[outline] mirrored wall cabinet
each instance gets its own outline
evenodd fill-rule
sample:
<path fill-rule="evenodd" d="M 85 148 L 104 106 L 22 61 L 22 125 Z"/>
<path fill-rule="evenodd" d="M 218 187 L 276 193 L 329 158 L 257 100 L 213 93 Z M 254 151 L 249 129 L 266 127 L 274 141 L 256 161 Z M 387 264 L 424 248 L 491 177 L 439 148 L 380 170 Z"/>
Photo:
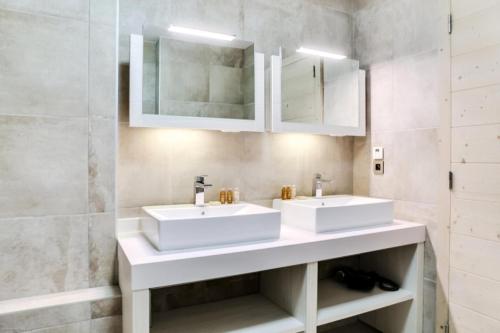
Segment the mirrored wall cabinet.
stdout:
<path fill-rule="evenodd" d="M 180 128 L 203 129 L 227 131 L 243 131 L 264 132 L 265 126 L 264 55 L 254 51 L 253 42 L 238 40 L 234 36 L 175 26 L 171 26 L 167 29 L 155 27 L 145 27 L 142 35 L 130 35 L 130 127 Z"/>
<path fill-rule="evenodd" d="M 294 132 L 340 136 L 366 136 L 365 87 L 365 72 L 359 69 L 359 61 L 342 56 L 313 49 L 301 48 L 288 54 L 280 49 L 279 56 L 271 56 L 271 107 L 270 128 L 272 132 Z"/>

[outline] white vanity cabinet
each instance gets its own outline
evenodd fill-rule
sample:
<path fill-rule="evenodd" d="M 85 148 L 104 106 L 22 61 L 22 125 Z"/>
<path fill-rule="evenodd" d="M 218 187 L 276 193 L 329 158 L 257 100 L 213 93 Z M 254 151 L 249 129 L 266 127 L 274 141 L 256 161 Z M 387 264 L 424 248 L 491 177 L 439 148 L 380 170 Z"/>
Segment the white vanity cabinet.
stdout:
<path fill-rule="evenodd" d="M 423 245 L 425 238 L 425 226 L 418 224 L 395 220 L 393 224 L 362 229 L 342 231 L 333 233 L 317 234 L 283 225 L 280 239 L 276 241 L 183 251 L 159 252 L 138 232 L 139 219 L 125 219 L 119 221 L 117 230 L 119 241 L 119 279 L 123 297 L 123 329 L 125 333 L 169 332 L 208 332 L 271 333 L 316 332 L 319 326 L 334 323 L 347 318 L 353 318 L 383 332 L 406 333 L 421 332 L 422 322 Z M 172 286 L 245 274 L 259 272 L 260 286 L 258 293 L 216 302 L 180 308 L 166 312 L 150 314 L 150 289 Z M 373 270 L 401 285 L 401 289 L 394 292 L 381 291 L 377 288 L 367 293 L 349 290 L 335 282 L 329 274 L 329 267 L 335 264 L 335 260 L 348 260 L 359 269 Z"/>

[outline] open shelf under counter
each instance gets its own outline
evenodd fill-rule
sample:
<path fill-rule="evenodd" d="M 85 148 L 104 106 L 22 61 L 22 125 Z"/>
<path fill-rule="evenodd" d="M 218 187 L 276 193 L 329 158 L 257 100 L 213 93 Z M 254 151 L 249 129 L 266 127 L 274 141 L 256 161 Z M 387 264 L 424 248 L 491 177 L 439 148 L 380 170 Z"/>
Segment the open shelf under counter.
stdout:
<path fill-rule="evenodd" d="M 388 225 L 318 234 L 283 225 L 280 238 L 274 241 L 175 251 L 157 251 L 136 227 L 140 224 L 137 220 L 129 219 L 118 223 L 118 245 L 119 279 L 123 297 L 123 333 L 176 332 L 204 333 L 208 332 L 255 333 L 273 333 L 316 332 L 317 326 L 357 315 L 367 324 L 383 332 L 413 333 L 422 331 L 423 244 L 425 237 L 425 225 L 397 220 Z M 260 294 L 173 310 L 150 318 L 150 289 L 167 287 L 201 281 L 211 280 L 256 272 L 261 274 Z M 371 294 L 358 293 L 330 285 L 318 276 L 318 267 L 322 262 L 351 256 L 359 256 L 358 264 L 363 270 L 380 272 L 400 284 L 403 289 L 392 293 L 375 291 Z"/>
<path fill-rule="evenodd" d="M 214 333 L 224 332 L 231 333 L 295 333 L 304 331 L 304 324 L 261 295 L 255 294 L 253 295 L 235 298 L 218 302 L 204 304 L 181 308 L 166 312 L 153 314 L 151 333 L 176 332 L 203 333 L 209 332 Z"/>
<path fill-rule="evenodd" d="M 393 292 L 383 291 L 376 286 L 371 292 L 366 292 L 351 290 L 331 279 L 324 279 L 319 281 L 318 288 L 318 307 L 317 324 L 321 325 L 355 316 L 403 302 L 412 300 L 414 297 L 413 292 L 403 289 Z"/>

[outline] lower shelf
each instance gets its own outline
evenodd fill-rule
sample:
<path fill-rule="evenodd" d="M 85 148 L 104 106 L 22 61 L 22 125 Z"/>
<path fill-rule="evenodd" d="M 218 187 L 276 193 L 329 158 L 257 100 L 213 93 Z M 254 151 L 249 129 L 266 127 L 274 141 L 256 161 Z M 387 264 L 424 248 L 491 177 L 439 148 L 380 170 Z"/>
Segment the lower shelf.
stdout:
<path fill-rule="evenodd" d="M 220 302 L 210 303 L 183 308 L 153 315 L 151 332 L 154 333 L 166 332 L 171 333 L 181 333 L 185 332 L 194 333 L 220 333 L 224 332 L 229 333 L 296 333 L 304 330 L 304 324 L 284 311 L 261 295 L 253 295 L 226 300 Z"/>
<path fill-rule="evenodd" d="M 317 324 L 321 325 L 348 318 L 413 299 L 413 292 L 403 289 L 393 292 L 382 291 L 377 286 L 370 292 L 365 292 L 350 290 L 330 279 L 319 280 L 318 291 L 318 313 Z"/>

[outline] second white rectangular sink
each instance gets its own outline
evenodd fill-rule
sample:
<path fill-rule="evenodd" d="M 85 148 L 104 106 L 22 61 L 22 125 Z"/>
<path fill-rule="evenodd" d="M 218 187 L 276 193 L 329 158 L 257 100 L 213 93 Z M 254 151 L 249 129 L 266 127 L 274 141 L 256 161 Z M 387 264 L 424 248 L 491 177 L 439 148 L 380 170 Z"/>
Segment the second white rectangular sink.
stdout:
<path fill-rule="evenodd" d="M 209 247 L 246 242 L 253 242 L 278 239 L 280 235 L 280 211 L 248 203 L 239 203 L 237 204 L 199 207 L 192 205 L 175 205 L 142 207 L 147 216 L 141 219 L 141 227 L 147 238 L 160 250 L 176 250 L 200 247 Z"/>
<path fill-rule="evenodd" d="M 344 195 L 339 195 L 320 198 L 314 198 L 303 200 L 282 201 L 281 206 L 281 213 L 282 223 L 292 225 L 300 228 L 319 233 L 339 230 L 344 229 L 357 228 L 378 225 L 389 224 L 393 222 L 393 202 L 390 200 Z"/>

